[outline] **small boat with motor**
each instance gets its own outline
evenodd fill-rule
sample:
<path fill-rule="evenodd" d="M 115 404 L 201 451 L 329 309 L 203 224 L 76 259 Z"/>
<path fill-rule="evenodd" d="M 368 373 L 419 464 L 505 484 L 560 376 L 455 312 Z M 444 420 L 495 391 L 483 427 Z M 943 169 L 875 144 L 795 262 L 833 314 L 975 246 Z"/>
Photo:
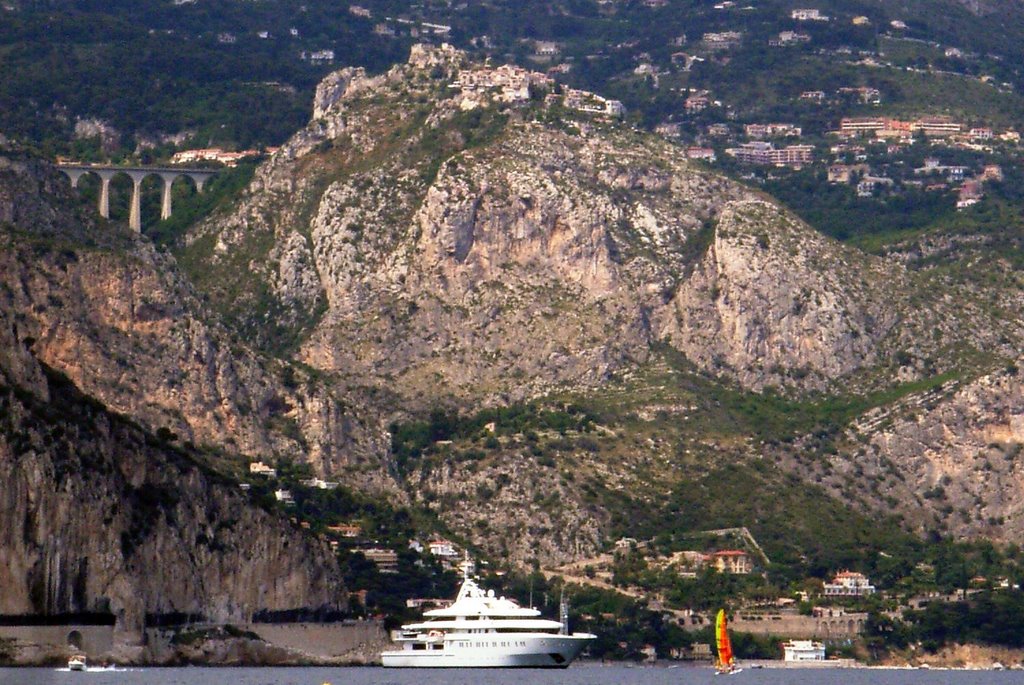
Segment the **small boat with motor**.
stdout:
<path fill-rule="evenodd" d="M 86 671 L 87 667 L 87 658 L 83 655 L 73 655 L 68 662 L 68 669 L 71 671 Z"/>

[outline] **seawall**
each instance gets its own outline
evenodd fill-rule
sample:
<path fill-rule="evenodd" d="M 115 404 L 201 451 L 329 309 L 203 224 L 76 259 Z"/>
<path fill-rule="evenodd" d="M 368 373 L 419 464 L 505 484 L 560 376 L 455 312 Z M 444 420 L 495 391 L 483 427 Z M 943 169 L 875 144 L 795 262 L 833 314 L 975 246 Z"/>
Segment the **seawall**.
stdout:
<path fill-rule="evenodd" d="M 197 663 L 224 664 L 267 664 L 376 663 L 381 652 L 389 643 L 381 621 L 374 620 L 330 623 L 254 623 L 233 625 L 231 635 L 225 636 L 221 626 L 207 624 L 166 628 L 147 628 L 141 644 L 127 644 L 118 639 L 113 626 L 54 625 L 50 626 L 0 626 L 0 665 L 36 665 L 62 663 L 72 654 L 83 653 L 94 663 L 138 664 Z M 190 640 L 186 643 L 174 642 L 175 635 L 184 632 L 214 636 Z M 261 640 L 238 636 L 254 632 Z"/>

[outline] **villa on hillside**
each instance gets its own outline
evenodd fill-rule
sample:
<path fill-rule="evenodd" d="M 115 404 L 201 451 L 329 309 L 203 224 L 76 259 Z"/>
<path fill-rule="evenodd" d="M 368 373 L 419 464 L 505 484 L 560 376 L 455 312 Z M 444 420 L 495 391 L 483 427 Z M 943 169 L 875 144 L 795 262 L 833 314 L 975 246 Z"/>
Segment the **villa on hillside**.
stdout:
<path fill-rule="evenodd" d="M 360 536 L 362 532 L 362 527 L 358 524 L 340 524 L 336 525 L 328 526 L 326 528 L 327 533 L 339 535 L 342 537 L 351 538 L 356 538 Z"/>
<path fill-rule="evenodd" d="M 832 583 L 824 583 L 824 594 L 827 596 L 848 596 L 852 597 L 872 595 L 875 591 L 875 587 L 871 585 L 869 580 L 863 573 L 848 571 L 843 571 L 836 574 Z"/>
<path fill-rule="evenodd" d="M 709 554 L 709 562 L 719 571 L 725 573 L 743 575 L 749 574 L 752 570 L 752 563 L 750 557 L 745 551 L 739 550 L 723 550 Z"/>
<path fill-rule="evenodd" d="M 742 41 L 743 34 L 736 31 L 725 31 L 723 32 L 710 32 L 703 34 L 702 40 L 707 48 L 713 50 L 726 49 L 738 46 Z"/>
<path fill-rule="evenodd" d="M 398 573 L 398 560 L 397 553 L 392 550 L 384 548 L 371 548 L 363 550 L 363 554 L 367 560 L 373 562 L 381 573 Z"/>
<path fill-rule="evenodd" d="M 795 9 L 791 11 L 791 19 L 798 21 L 818 21 L 827 22 L 831 19 L 829 16 L 821 14 L 820 10 L 816 9 Z"/>
<path fill-rule="evenodd" d="M 745 125 L 744 130 L 746 135 L 751 138 L 760 139 L 777 136 L 783 136 L 800 137 L 802 134 L 802 128 L 788 123 L 774 123 L 764 124 L 754 123 Z"/>
<path fill-rule="evenodd" d="M 446 558 L 458 558 L 459 554 L 452 542 L 442 538 L 437 538 L 428 542 L 428 548 L 431 555 Z"/>
<path fill-rule="evenodd" d="M 226 151 L 219 148 L 203 148 L 177 151 L 170 159 L 170 164 L 186 164 L 201 161 L 213 161 L 221 163 L 229 167 L 235 167 L 239 161 L 248 157 L 255 157 L 260 155 L 260 151 L 252 149 L 235 152 Z M 267 148 L 266 153 L 273 153 L 278 148 Z"/>

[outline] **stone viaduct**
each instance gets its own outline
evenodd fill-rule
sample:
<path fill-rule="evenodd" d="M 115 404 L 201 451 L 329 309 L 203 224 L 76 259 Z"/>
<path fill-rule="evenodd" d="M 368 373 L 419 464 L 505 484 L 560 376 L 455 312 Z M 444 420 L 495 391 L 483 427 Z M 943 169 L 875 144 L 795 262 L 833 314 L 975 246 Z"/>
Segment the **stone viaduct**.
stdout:
<path fill-rule="evenodd" d="M 137 232 L 141 232 L 141 184 L 148 176 L 157 175 L 163 180 L 161 214 L 161 219 L 169 218 L 172 214 L 171 188 L 174 180 L 182 176 L 192 179 L 196 186 L 198 192 L 202 192 L 204 185 L 209 178 L 218 172 L 214 169 L 197 169 L 177 167 L 133 167 L 106 165 L 61 163 L 56 166 L 70 178 L 72 187 L 77 188 L 80 177 L 90 173 L 97 175 L 101 183 L 98 206 L 100 215 L 109 219 L 109 190 L 111 180 L 119 174 L 126 174 L 134 182 L 130 207 L 129 226 Z"/>

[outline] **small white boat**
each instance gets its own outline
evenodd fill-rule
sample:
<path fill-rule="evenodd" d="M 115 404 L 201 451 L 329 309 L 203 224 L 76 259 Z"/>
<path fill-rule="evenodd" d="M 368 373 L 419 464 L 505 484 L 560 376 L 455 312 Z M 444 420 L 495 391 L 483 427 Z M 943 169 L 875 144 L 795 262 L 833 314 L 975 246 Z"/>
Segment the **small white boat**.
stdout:
<path fill-rule="evenodd" d="M 71 671 L 85 671 L 87 667 L 86 657 L 83 655 L 73 655 L 68 662 L 68 669 Z"/>

